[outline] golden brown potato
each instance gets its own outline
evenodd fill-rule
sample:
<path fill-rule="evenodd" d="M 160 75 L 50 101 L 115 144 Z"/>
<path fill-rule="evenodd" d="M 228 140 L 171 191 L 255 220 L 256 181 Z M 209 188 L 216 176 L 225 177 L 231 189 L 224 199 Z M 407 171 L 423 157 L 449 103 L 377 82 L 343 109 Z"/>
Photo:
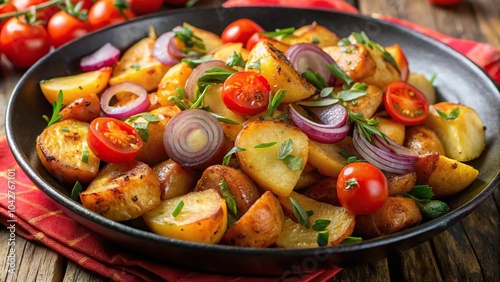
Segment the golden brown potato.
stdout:
<path fill-rule="evenodd" d="M 420 185 L 426 184 L 431 174 L 435 169 L 436 168 L 436 164 L 439 158 L 439 154 L 435 153 L 428 153 L 430 154 L 419 155 L 414 167 L 415 167 L 415 170 L 417 178 L 417 184 L 422 184 Z"/>
<path fill-rule="evenodd" d="M 196 185 L 195 191 L 201 191 L 209 189 L 214 189 L 222 195 L 220 184 L 223 178 L 229 191 L 232 195 L 236 203 L 237 209 L 237 216 L 240 217 L 244 215 L 259 198 L 260 194 L 256 186 L 248 176 L 240 170 L 231 167 L 220 165 L 214 165 L 205 169 L 201 177 L 198 181 Z"/>
<path fill-rule="evenodd" d="M 224 62 L 229 58 L 235 53 L 241 56 L 244 61 L 246 61 L 248 57 L 248 53 L 249 51 L 244 48 L 243 44 L 239 42 L 235 43 L 231 42 L 228 42 L 215 49 L 211 51 L 210 56 L 211 57 L 216 60 L 220 60 Z"/>
<path fill-rule="evenodd" d="M 161 79 L 157 87 L 158 87 L 157 94 L 158 98 L 158 102 L 163 106 L 171 106 L 175 103 L 169 100 L 172 97 L 176 96 L 175 90 L 179 87 L 184 87 L 188 78 L 191 74 L 192 70 L 187 63 L 183 62 L 179 62 L 179 63 L 171 67 L 164 75 Z"/>
<path fill-rule="evenodd" d="M 384 172 L 388 182 L 389 190 L 389 195 L 392 196 L 398 195 L 404 192 L 409 192 L 416 184 L 417 180 L 417 176 L 416 172 L 411 172 L 403 174 L 396 174 L 392 173 Z"/>
<path fill-rule="evenodd" d="M 289 197 L 280 197 L 278 198 L 285 212 L 290 218 L 285 219 L 284 230 L 275 243 L 278 247 L 293 248 L 309 248 L 318 247 L 317 239 L 318 231 L 313 230 L 311 227 L 317 219 L 326 219 L 332 221 L 325 229 L 329 231 L 328 246 L 340 244 L 344 239 L 352 234 L 355 224 L 355 216 L 349 213 L 346 209 L 317 201 L 293 191 Z M 291 198 L 295 199 L 298 204 L 306 211 L 312 210 L 313 214 L 308 219 L 310 227 L 308 228 L 299 224 L 291 218 L 295 218 L 290 200 Z"/>
<path fill-rule="evenodd" d="M 67 119 L 54 124 L 44 130 L 36 139 L 36 151 L 43 166 L 55 177 L 61 181 L 71 183 L 78 181 L 82 183 L 89 183 L 97 175 L 99 167 L 100 161 L 93 153 L 87 145 L 87 136 L 89 125 L 88 123 L 71 119 Z M 88 155 L 86 163 L 84 155 Z"/>
<path fill-rule="evenodd" d="M 422 219 L 422 215 L 416 203 L 412 199 L 403 197 L 394 197 L 390 196 L 383 206 L 373 214 L 363 215 L 357 215 L 356 218 L 355 234 L 360 236 L 364 239 L 368 239 L 380 236 L 392 234 L 396 232 L 404 230 L 417 225 Z"/>
<path fill-rule="evenodd" d="M 407 79 L 407 83 L 411 84 L 412 85 L 421 91 L 426 97 L 429 103 L 429 105 L 435 104 L 436 102 L 436 91 L 434 87 L 431 83 L 423 74 L 417 73 L 410 73 Z"/>
<path fill-rule="evenodd" d="M 100 116 L 101 112 L 101 109 L 99 97 L 94 93 L 83 97 L 76 100 L 62 109 L 59 113 L 62 117 L 61 120 L 72 119 L 89 123 L 94 119 Z"/>
<path fill-rule="evenodd" d="M 337 182 L 337 178 L 333 177 L 330 177 L 323 180 L 317 184 L 309 188 L 302 192 L 302 194 L 308 197 L 317 201 L 337 206 L 341 206 L 338 198 L 336 186 Z"/>
<path fill-rule="evenodd" d="M 373 75 L 376 71 L 377 65 L 365 46 L 361 44 L 352 44 L 354 45 L 342 46 L 331 46 L 323 48 L 324 51 L 333 58 L 337 65 L 351 78 L 356 81 L 360 81 L 362 79 Z"/>
<path fill-rule="evenodd" d="M 319 143 L 309 139 L 309 155 L 308 159 L 309 163 L 315 167 L 322 174 L 326 176 L 333 177 L 337 177 L 342 169 L 345 165 L 345 161 L 349 158 L 345 156 L 344 153 L 351 155 L 357 155 L 356 151 L 352 142 L 352 138 L 350 136 L 346 136 L 344 139 L 336 143 L 329 144 Z"/>
<path fill-rule="evenodd" d="M 379 107 L 382 103 L 383 92 L 377 87 L 370 84 L 366 90 L 367 95 L 361 97 L 355 100 L 355 102 L 352 101 L 348 102 L 344 102 L 344 105 L 354 112 L 363 114 L 363 117 L 367 118 L 371 118 L 376 112 Z"/>
<path fill-rule="evenodd" d="M 439 198 L 452 195 L 464 189 L 475 180 L 480 171 L 471 166 L 453 159 L 451 159 L 440 154 L 435 167 L 435 168 L 431 173 L 427 181 L 428 185 L 431 186 L 434 194 L 434 198 Z"/>
<path fill-rule="evenodd" d="M 189 24 L 189 23 L 184 22 L 182 27 L 185 27 L 191 30 L 194 35 L 200 38 L 205 47 L 204 52 L 209 53 L 219 47 L 223 45 L 222 41 L 219 36 L 211 32 L 194 26 Z"/>
<path fill-rule="evenodd" d="M 282 196 L 288 196 L 297 183 L 308 159 L 308 137 L 300 129 L 281 122 L 265 120 L 267 121 L 257 121 L 247 124 L 240 132 L 235 142 L 235 146 L 246 149 L 236 153 L 237 158 L 243 171 L 261 188 L 266 190 L 270 190 L 277 195 Z M 296 162 L 291 163 L 296 166 L 291 168 L 282 159 L 278 159 L 280 147 L 289 140 L 293 141 L 292 152 L 288 155 L 290 159 L 295 157 Z M 271 143 L 275 145 L 258 148 L 259 145 Z"/>
<path fill-rule="evenodd" d="M 161 196 L 161 200 L 165 200 L 184 195 L 194 190 L 197 181 L 196 174 L 193 170 L 184 167 L 174 162 L 171 158 L 154 166 L 153 169 L 157 175 L 160 182 Z"/>
<path fill-rule="evenodd" d="M 145 125 L 145 131 L 149 132 L 146 140 L 143 139 L 144 143 L 141 149 L 135 159 L 150 164 L 154 164 L 167 159 L 168 157 L 163 144 L 163 132 L 169 120 L 176 114 L 180 112 L 179 108 L 175 106 L 168 106 L 164 107 L 161 107 L 148 113 L 154 116 L 159 120 L 156 122 L 149 122 L 142 116 L 132 119 L 127 119 L 127 123 L 137 128 Z"/>
<path fill-rule="evenodd" d="M 460 104 L 456 104 L 448 102 L 442 102 L 429 106 L 429 114 L 423 124 L 433 130 L 442 142 L 447 157 L 463 162 L 472 160 L 480 156 L 486 145 L 486 129 L 479 114 L 473 109 L 467 106 Z M 458 111 L 458 115 L 455 119 L 443 118 L 437 111 L 439 110 L 447 116 L 454 111 Z"/>
<path fill-rule="evenodd" d="M 304 170 L 302 174 L 300 176 L 298 181 L 294 188 L 294 190 L 300 190 L 317 184 L 325 178 L 325 177 L 316 170 L 314 169 L 315 170 L 310 170 L 308 171 Z M 309 163 L 307 165 L 311 166 Z"/>
<path fill-rule="evenodd" d="M 443 145 L 438 137 L 434 131 L 422 125 L 409 128 L 406 132 L 404 143 L 404 146 L 411 149 L 415 151 L 420 155 L 430 153 L 437 153 L 441 155 L 445 155 L 445 151 Z"/>
<path fill-rule="evenodd" d="M 227 225 L 227 208 L 225 200 L 213 189 L 196 192 L 191 192 L 185 195 L 163 201 L 153 210 L 144 214 L 143 218 L 146 224 L 154 233 L 171 238 L 195 242 L 211 244 L 218 243 L 226 231 Z M 182 201 L 182 207 L 177 215 L 173 213 Z"/>
<path fill-rule="evenodd" d="M 253 247 L 262 248 L 270 246 L 274 244 L 283 231 L 284 215 L 281 205 L 272 192 L 266 191 L 251 207 L 242 217 L 238 219 L 234 225 L 226 232 L 221 241 L 222 244 L 245 247 Z"/>
<path fill-rule="evenodd" d="M 112 220 L 119 221 L 134 219 L 155 208 L 160 202 L 160 183 L 155 173 L 147 164 L 133 160 L 127 163 L 113 164 L 109 163 L 101 170 L 93 181 L 89 185 L 86 190 L 80 193 L 80 199 L 84 207 L 101 215 Z"/>
<path fill-rule="evenodd" d="M 296 37 L 293 40 L 293 44 L 302 43 L 313 43 L 317 45 L 317 46 L 321 48 L 329 46 L 336 46 L 340 38 L 334 33 L 330 30 L 325 27 L 320 25 L 315 22 L 311 23 L 313 24 L 303 26 L 294 31 L 293 35 Z M 286 40 L 286 36 L 284 39 Z"/>
<path fill-rule="evenodd" d="M 381 89 L 381 90 L 385 92 L 389 84 L 395 81 L 401 81 L 401 75 L 397 69 L 390 63 L 386 60 L 384 58 L 381 52 L 377 50 L 371 48 L 367 48 L 370 55 L 374 60 L 377 66 L 376 68 L 376 72 L 372 75 L 362 79 L 361 81 L 370 85 L 374 85 Z"/>
<path fill-rule="evenodd" d="M 402 124 L 391 119 L 378 116 L 375 118 L 377 118 L 379 122 L 376 128 L 399 145 L 403 145 L 405 138 L 405 126 Z"/>
<path fill-rule="evenodd" d="M 266 78 L 270 85 L 273 93 L 275 93 L 280 89 L 286 89 L 286 94 L 282 102 L 287 103 L 295 102 L 309 97 L 315 93 L 316 88 L 302 77 L 295 69 L 283 53 L 266 40 L 260 40 L 249 53 L 246 68 L 248 70 L 253 70 L 257 71 Z M 249 67 L 258 61 L 260 62 L 260 69 L 255 70 Z"/>
<path fill-rule="evenodd" d="M 284 40 L 279 40 L 271 38 L 265 38 L 264 40 L 268 41 L 271 44 L 277 49 L 281 51 L 282 53 L 286 53 L 286 52 L 290 47 L 291 45 L 286 43 Z M 286 38 L 289 36 L 285 37 Z"/>

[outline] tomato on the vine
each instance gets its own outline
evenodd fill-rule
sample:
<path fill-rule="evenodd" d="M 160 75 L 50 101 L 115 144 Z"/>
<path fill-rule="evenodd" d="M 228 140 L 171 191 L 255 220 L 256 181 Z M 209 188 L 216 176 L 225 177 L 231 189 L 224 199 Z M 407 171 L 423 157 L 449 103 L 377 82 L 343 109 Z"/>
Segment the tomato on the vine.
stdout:
<path fill-rule="evenodd" d="M 267 36 L 261 33 L 257 32 L 250 37 L 246 43 L 245 48 L 248 50 L 252 50 L 255 45 L 262 39 L 266 38 Z"/>
<path fill-rule="evenodd" d="M 221 38 L 224 43 L 233 42 L 237 42 L 241 43 L 245 45 L 248 41 L 251 36 L 257 32 L 263 32 L 264 30 L 262 27 L 252 20 L 246 18 L 242 18 L 233 22 L 226 26 L 226 27 L 222 33 Z"/>
<path fill-rule="evenodd" d="M 110 25 L 119 23 L 135 18 L 135 13 L 127 6 L 125 2 L 121 1 L 107 0 L 98 0 L 90 9 L 88 13 L 88 20 L 94 29 L 98 29 Z"/>
<path fill-rule="evenodd" d="M 227 78 L 223 85 L 222 92 L 222 99 L 225 105 L 232 111 L 245 116 L 251 116 L 263 112 L 267 108 L 271 91 L 270 85 L 269 84 L 265 77 L 256 72 L 246 71 L 241 71 L 233 74 Z"/>
<path fill-rule="evenodd" d="M 138 15 L 142 15 L 152 13 L 157 11 L 161 8 L 163 4 L 163 0 L 128 0 L 129 6 L 132 11 Z"/>
<path fill-rule="evenodd" d="M 9 19 L 4 25 L 1 30 L 0 37 L 0 43 L 1 49 L 11 63 L 16 67 L 25 69 L 28 68 L 49 52 L 52 44 L 48 33 L 43 25 L 32 23 L 27 19 L 30 17 L 22 17 L 18 18 L 14 17 Z"/>
<path fill-rule="evenodd" d="M 104 161 L 112 163 L 120 163 L 130 161 L 136 156 L 143 145 L 143 142 L 135 128 L 128 124 L 120 120 L 107 117 L 100 117 L 93 120 L 90 125 L 87 140 L 89 147 L 98 158 Z"/>
<path fill-rule="evenodd" d="M 71 0 L 75 5 L 79 3 L 80 2 L 82 2 L 81 7 L 82 10 L 86 10 L 88 11 L 92 6 L 94 1 L 92 0 Z"/>
<path fill-rule="evenodd" d="M 78 19 L 78 15 L 70 15 L 67 11 L 61 10 L 54 14 L 51 18 L 48 23 L 47 28 L 53 43 L 54 47 L 58 47 L 72 40 L 80 37 L 92 31 L 92 27 L 89 22 L 83 19 L 79 18 Z"/>
<path fill-rule="evenodd" d="M 389 194 L 388 182 L 382 171 L 370 163 L 364 162 L 355 162 L 347 165 L 342 169 L 338 177 L 336 187 L 339 201 L 343 207 L 347 209 L 350 213 L 358 215 L 374 213 L 383 206 L 387 199 Z"/>
<path fill-rule="evenodd" d="M 14 12 L 17 10 L 15 6 L 13 5 L 11 1 L 7 2 L 3 0 L 0 0 L 0 15 L 12 12 Z M 0 20 L 0 30 L 6 21 L 7 20 L 5 20 Z"/>
<path fill-rule="evenodd" d="M 39 6 L 45 3 L 50 1 L 48 0 L 12 0 L 13 5 L 20 11 L 27 10 L 32 6 Z M 46 24 L 53 15 L 59 10 L 57 6 L 58 5 L 51 5 L 51 6 L 41 9 L 37 9 L 36 13 L 37 17 L 38 20 L 42 21 Z"/>
<path fill-rule="evenodd" d="M 384 104 L 385 108 L 391 117 L 396 121 L 408 126 L 416 125 L 422 123 L 428 115 L 428 110 L 429 104 L 425 95 L 415 87 L 403 81 L 397 81 L 390 83 L 384 95 Z"/>

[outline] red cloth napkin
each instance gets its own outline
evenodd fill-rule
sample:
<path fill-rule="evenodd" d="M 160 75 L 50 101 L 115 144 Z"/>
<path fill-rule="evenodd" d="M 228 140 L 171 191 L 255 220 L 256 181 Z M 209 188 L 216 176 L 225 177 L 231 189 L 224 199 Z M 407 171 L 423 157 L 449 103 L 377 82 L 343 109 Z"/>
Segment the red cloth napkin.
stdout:
<path fill-rule="evenodd" d="M 398 24 L 417 31 L 442 42 L 448 45 L 469 58 L 472 61 L 482 68 L 498 83 L 500 83 L 500 50 L 489 44 L 455 38 L 443 34 L 433 30 L 410 22 L 395 18 L 374 13 L 373 17 Z M 226 7 L 251 6 L 281 6 L 326 9 L 337 10 L 347 12 L 358 13 L 358 10 L 342 0 L 228 0 L 222 5 Z"/>
<path fill-rule="evenodd" d="M 13 157 L 7 143 L 5 135 L 0 137 L 0 223 L 6 226 L 9 230 L 14 229 L 15 233 L 29 240 L 40 242 L 84 268 L 88 269 L 116 281 L 198 281 L 202 282 L 219 281 L 270 281 L 280 281 L 282 277 L 274 276 L 245 277 L 234 275 L 222 275 L 198 272 L 191 270 L 178 268 L 139 256 L 87 229 L 66 215 L 52 203 L 52 201 L 27 178 Z M 308 274 L 301 275 L 301 281 L 325 281 L 336 275 L 342 269 L 335 268 L 327 270 L 323 270 Z"/>

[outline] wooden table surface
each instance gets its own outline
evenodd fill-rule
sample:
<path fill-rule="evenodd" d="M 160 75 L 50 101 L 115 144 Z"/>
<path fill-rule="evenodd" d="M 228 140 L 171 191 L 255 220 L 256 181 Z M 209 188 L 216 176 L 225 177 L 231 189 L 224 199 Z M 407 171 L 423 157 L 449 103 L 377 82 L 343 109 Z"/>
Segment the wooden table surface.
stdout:
<path fill-rule="evenodd" d="M 435 238 L 403 253 L 393 255 L 375 263 L 362 265 L 342 270 L 332 281 L 497 281 L 500 276 L 500 218 L 499 214 L 500 192 L 497 188 L 492 196 L 487 199 L 478 209 L 463 220 Z M 464 0 L 462 4 L 449 8 L 442 8 L 431 5 L 424 0 L 349 0 L 364 14 L 377 13 L 405 19 L 436 30 L 448 35 L 460 38 L 490 43 L 500 49 L 500 0 Z M 16 274 L 8 278 L 16 277 L 18 281 L 107 281 L 103 277 L 82 268 L 55 252 L 40 244 L 29 242 L 18 236 L 16 240 L 17 260 Z M 2 58 L 0 66 L 0 135 L 5 133 L 4 116 L 5 110 L 11 91 L 24 71 L 14 69 Z M 9 234 L 6 228 L 0 228 L 0 281 L 7 281 L 7 243 Z M 220 5 L 224 0 L 201 0 L 197 6 L 212 5 Z"/>

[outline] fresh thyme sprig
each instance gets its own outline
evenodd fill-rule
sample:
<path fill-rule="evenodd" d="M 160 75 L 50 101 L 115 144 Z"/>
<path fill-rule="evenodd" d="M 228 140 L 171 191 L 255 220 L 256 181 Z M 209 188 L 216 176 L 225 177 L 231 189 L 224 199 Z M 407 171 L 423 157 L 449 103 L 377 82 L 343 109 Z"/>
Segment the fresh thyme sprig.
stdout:
<path fill-rule="evenodd" d="M 48 122 L 47 127 L 48 127 L 57 122 L 61 120 L 63 116 L 59 114 L 62 108 L 63 93 L 61 89 L 58 94 L 58 98 L 56 102 L 55 100 L 53 103 L 53 110 L 52 115 L 50 119 L 45 115 L 41 116 Z"/>

